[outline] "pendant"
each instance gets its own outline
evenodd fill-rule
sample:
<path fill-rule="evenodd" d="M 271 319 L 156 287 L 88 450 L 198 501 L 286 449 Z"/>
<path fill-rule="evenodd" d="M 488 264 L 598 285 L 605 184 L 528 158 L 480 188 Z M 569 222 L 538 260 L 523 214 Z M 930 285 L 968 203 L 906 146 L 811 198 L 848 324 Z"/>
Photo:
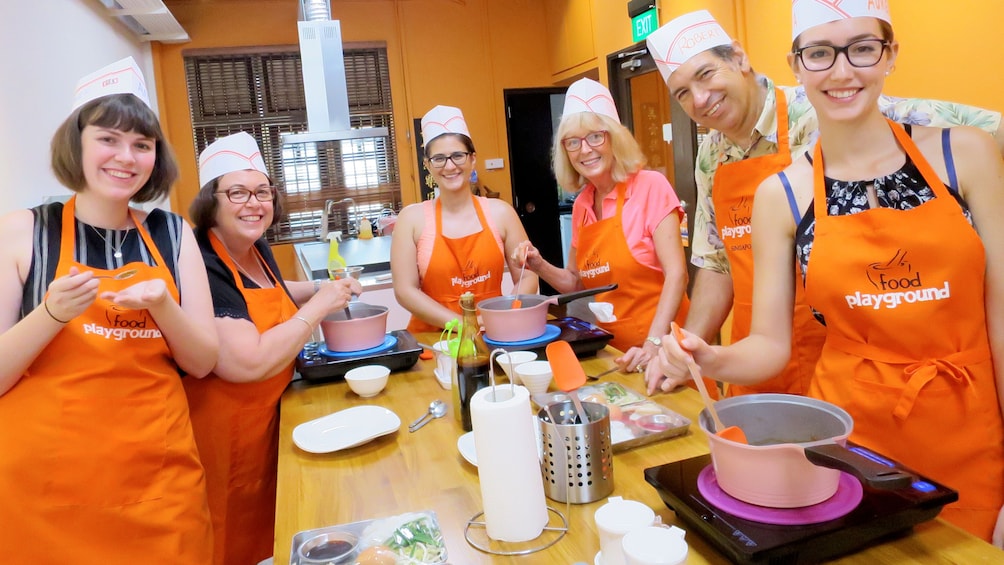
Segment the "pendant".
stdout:
<path fill-rule="evenodd" d="M 117 251 L 112 255 L 117 259 L 121 259 L 122 257 L 122 253 L 121 251 Z"/>

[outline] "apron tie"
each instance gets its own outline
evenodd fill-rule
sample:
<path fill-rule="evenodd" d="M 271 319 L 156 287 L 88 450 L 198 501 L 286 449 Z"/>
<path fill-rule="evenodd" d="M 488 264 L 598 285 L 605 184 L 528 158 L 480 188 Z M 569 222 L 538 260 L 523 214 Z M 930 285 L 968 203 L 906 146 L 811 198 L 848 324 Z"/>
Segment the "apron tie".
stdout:
<path fill-rule="evenodd" d="M 908 377 L 908 381 L 893 411 L 893 416 L 900 421 L 905 420 L 909 415 L 921 390 L 932 380 L 940 374 L 952 380 L 957 385 L 969 386 L 973 383 L 969 372 L 964 368 L 959 366 L 947 359 L 928 359 L 905 366 L 903 373 Z"/>

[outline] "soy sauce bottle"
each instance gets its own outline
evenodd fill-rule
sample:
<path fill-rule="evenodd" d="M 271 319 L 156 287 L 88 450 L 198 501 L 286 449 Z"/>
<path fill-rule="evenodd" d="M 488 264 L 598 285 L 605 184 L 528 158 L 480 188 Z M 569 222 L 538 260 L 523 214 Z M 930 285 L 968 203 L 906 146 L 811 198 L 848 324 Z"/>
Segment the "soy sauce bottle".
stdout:
<path fill-rule="evenodd" d="M 472 431 L 470 407 L 470 400 L 477 391 L 489 385 L 489 351 L 480 334 L 480 326 L 477 319 L 473 293 L 467 292 L 462 295 L 460 300 L 463 316 L 457 359 L 457 381 L 454 385 L 454 415 L 462 424 L 464 431 Z"/>

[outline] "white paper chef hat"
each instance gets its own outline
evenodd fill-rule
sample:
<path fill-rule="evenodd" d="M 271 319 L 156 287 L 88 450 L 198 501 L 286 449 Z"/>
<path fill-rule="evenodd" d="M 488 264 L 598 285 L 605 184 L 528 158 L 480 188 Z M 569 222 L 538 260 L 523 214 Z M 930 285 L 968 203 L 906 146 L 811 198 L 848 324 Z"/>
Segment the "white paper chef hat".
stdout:
<path fill-rule="evenodd" d="M 792 41 L 807 29 L 822 24 L 834 21 L 856 17 L 874 17 L 892 24 L 888 6 L 888 0 L 792 0 Z"/>
<path fill-rule="evenodd" d="M 256 170 L 268 176 L 268 172 L 256 141 L 252 136 L 244 132 L 234 134 L 218 139 L 204 149 L 200 155 L 199 162 L 199 174 L 200 186 L 204 187 L 215 179 L 230 172 L 246 170 Z"/>
<path fill-rule="evenodd" d="M 467 124 L 460 109 L 453 107 L 438 105 L 425 114 L 421 121 L 423 144 L 427 145 L 438 136 L 449 133 L 463 134 L 469 138 L 471 137 L 468 128 Z"/>
<path fill-rule="evenodd" d="M 730 45 L 734 42 L 707 10 L 701 10 L 679 16 L 659 28 L 647 37 L 646 42 L 649 50 L 664 80 L 668 82 L 671 74 L 692 57 L 711 48 L 724 45 Z"/>
<path fill-rule="evenodd" d="M 129 56 L 89 74 L 78 81 L 75 89 L 72 110 L 76 109 L 90 101 L 103 96 L 126 93 L 133 94 L 151 108 L 145 81 L 141 71 L 133 58 Z"/>
<path fill-rule="evenodd" d="M 598 82 L 587 78 L 583 78 L 570 85 L 565 96 L 562 118 L 576 113 L 587 112 L 599 114 L 607 116 L 620 123 L 620 121 L 616 106 L 608 89 Z"/>

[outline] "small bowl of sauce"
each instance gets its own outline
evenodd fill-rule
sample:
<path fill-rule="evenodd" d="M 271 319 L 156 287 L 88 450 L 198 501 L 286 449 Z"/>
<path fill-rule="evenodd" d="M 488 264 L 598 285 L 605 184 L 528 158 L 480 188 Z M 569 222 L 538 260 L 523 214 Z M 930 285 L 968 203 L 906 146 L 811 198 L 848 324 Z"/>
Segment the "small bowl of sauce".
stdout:
<path fill-rule="evenodd" d="M 301 544 L 297 550 L 300 565 L 335 565 L 348 562 L 354 553 L 358 545 L 358 538 L 353 534 L 346 532 L 331 532 L 318 535 L 308 539 Z"/>

